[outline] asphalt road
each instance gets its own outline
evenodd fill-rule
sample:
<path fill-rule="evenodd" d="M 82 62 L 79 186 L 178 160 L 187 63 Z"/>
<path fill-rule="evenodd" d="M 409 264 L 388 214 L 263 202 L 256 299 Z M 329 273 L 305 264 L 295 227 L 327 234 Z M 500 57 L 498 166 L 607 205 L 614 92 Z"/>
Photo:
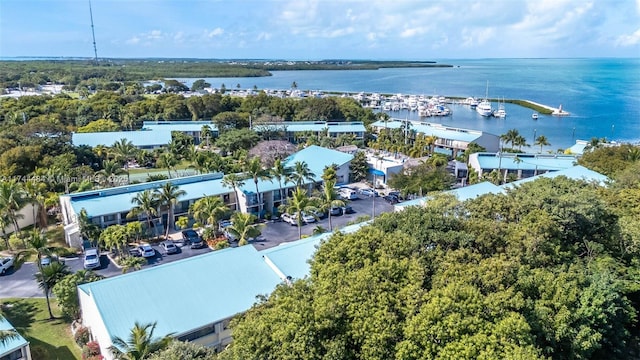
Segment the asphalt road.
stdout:
<path fill-rule="evenodd" d="M 33 275 L 38 271 L 36 263 L 25 263 L 18 269 L 13 268 L 0 277 L 0 298 L 18 297 L 22 298 L 39 297 L 44 297 L 43 292 L 38 287 Z M 363 216 L 372 216 L 375 205 L 375 215 L 393 211 L 393 206 L 385 201 L 381 197 L 373 198 L 359 195 L 360 199 L 349 202 L 355 213 L 331 217 L 333 229 L 344 227 L 349 222 Z M 261 230 L 262 234 L 258 239 L 252 240 L 251 244 L 258 250 L 264 250 L 284 243 L 298 240 L 298 227 L 281 221 L 265 224 Z M 196 249 L 191 249 L 187 246 L 181 248 L 178 254 L 164 255 L 158 245 L 151 245 L 156 251 L 156 255 L 148 260 L 147 264 L 143 268 L 155 266 L 210 252 L 210 248 Z M 94 272 L 107 277 L 116 276 L 122 274 L 122 270 L 114 265 L 104 253 L 101 257 L 101 267 Z M 329 221 L 327 217 L 315 223 L 302 225 L 302 235 L 310 235 L 318 225 L 329 230 Z M 64 259 L 72 272 L 83 269 L 83 257 Z"/>
<path fill-rule="evenodd" d="M 29 298 L 32 297 L 44 297 L 43 290 L 39 289 L 34 277 L 38 270 L 36 264 L 29 262 L 22 265 L 19 269 L 13 268 L 9 269 L 3 276 L 0 276 L 0 298 L 19 297 Z M 202 249 L 190 249 L 188 246 L 180 249 L 178 254 L 164 255 L 158 245 L 151 246 L 156 250 L 156 255 L 152 258 L 147 258 L 147 264 L 143 268 L 159 265 L 201 254 L 212 251 L 206 247 Z M 105 254 L 101 254 L 101 267 L 93 270 L 98 274 L 108 277 L 116 276 L 122 274 L 122 270 L 113 264 Z M 77 257 L 64 259 L 71 272 L 75 272 L 83 269 L 83 257 Z"/>
<path fill-rule="evenodd" d="M 334 230 L 343 227 L 348 223 L 362 216 L 372 216 L 375 204 L 375 213 L 377 217 L 381 213 L 393 211 L 393 206 L 388 203 L 381 197 L 372 198 L 359 195 L 359 199 L 350 201 L 348 205 L 352 207 L 354 213 L 331 217 L 331 222 Z M 285 222 L 279 221 L 280 222 L 270 223 L 261 229 L 262 235 L 257 239 L 251 242 L 257 250 L 262 250 L 267 249 L 278 245 L 282 243 L 294 241 L 298 240 L 298 227 Z M 329 231 L 329 221 L 328 217 L 314 223 L 306 224 L 302 226 L 302 235 L 310 235 L 317 226 L 321 226 Z"/>

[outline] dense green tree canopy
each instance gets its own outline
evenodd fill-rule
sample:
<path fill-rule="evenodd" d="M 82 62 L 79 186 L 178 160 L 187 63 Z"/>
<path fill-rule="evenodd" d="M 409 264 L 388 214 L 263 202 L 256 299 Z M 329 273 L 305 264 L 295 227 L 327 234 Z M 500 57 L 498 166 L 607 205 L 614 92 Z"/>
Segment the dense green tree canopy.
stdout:
<path fill-rule="evenodd" d="M 425 207 L 413 207 L 401 213 L 383 214 L 371 225 L 351 234 L 336 233 L 321 245 L 311 263 L 310 277 L 281 286 L 233 322 L 234 344 L 220 355 L 221 359 L 544 359 L 628 358 L 637 350 L 638 330 L 636 323 L 639 294 L 638 248 L 622 248 L 618 208 L 607 202 L 612 190 L 560 177 L 526 183 L 501 195 L 488 195 L 461 204 L 449 196 L 438 196 Z"/>

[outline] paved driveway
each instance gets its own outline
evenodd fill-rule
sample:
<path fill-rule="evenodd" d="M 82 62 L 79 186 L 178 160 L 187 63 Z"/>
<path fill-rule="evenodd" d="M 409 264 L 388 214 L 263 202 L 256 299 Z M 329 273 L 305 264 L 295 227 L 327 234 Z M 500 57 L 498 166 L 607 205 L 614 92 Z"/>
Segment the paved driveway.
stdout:
<path fill-rule="evenodd" d="M 385 212 L 392 212 L 395 208 L 380 197 L 372 198 L 359 195 L 359 200 L 350 201 L 348 205 L 352 207 L 355 212 L 351 214 L 347 214 L 339 216 L 332 216 L 331 221 L 334 229 L 343 227 L 348 223 L 362 216 L 367 216 L 370 218 L 373 213 L 375 205 L 375 212 L 376 216 Z M 298 240 L 298 227 L 279 221 L 280 222 L 268 223 L 261 229 L 262 234 L 258 239 L 252 242 L 255 248 L 259 250 L 267 249 L 278 245 L 282 243 Z M 321 226 L 329 231 L 329 221 L 327 217 L 315 223 L 307 224 L 302 226 L 302 235 L 310 235 L 317 226 Z"/>
<path fill-rule="evenodd" d="M 18 269 L 13 268 L 6 272 L 5 276 L 0 276 L 0 298 L 19 297 L 29 298 L 30 297 L 44 297 L 43 290 L 39 289 L 34 277 L 38 270 L 36 263 L 25 263 Z M 147 264 L 142 268 L 163 264 L 197 255 L 206 253 L 212 251 L 207 247 L 200 249 L 191 249 L 187 247 L 182 248 L 178 254 L 163 255 L 158 245 L 151 246 L 156 250 L 156 255 L 148 260 Z M 106 277 L 116 276 L 122 274 L 122 270 L 113 264 L 104 253 L 101 256 L 101 267 L 94 270 L 96 273 Z M 72 272 L 83 269 L 83 257 L 78 257 L 74 258 L 66 258 L 65 262 Z"/>

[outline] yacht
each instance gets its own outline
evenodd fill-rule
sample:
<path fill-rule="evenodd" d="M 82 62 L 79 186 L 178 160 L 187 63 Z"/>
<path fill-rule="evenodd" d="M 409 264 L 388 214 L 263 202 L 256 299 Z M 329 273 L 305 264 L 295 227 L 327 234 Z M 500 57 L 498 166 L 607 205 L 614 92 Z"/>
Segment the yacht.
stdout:
<path fill-rule="evenodd" d="M 488 97 L 488 82 L 487 80 L 487 85 L 485 97 L 476 107 L 476 111 L 482 116 L 488 117 L 492 115 L 493 113 L 491 106 L 491 102 L 489 102 Z"/>
<path fill-rule="evenodd" d="M 499 118 L 506 118 L 507 115 L 504 104 L 504 99 L 502 103 L 499 103 L 499 108 L 493 113 L 494 117 Z"/>

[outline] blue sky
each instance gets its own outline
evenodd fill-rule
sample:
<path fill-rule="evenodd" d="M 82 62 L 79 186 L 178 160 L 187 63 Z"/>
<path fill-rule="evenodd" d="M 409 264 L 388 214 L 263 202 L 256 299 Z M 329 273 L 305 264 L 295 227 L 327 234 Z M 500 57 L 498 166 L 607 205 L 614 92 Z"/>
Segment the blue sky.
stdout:
<path fill-rule="evenodd" d="M 295 60 L 346 59 L 380 59 L 421 60 L 458 58 L 576 57 L 640 57 L 640 0 L 347 0 L 92 0 L 98 57 L 125 58 L 153 57 L 287 59 Z M 35 56 L 93 57 L 88 0 L 0 0 L 0 57 Z"/>

